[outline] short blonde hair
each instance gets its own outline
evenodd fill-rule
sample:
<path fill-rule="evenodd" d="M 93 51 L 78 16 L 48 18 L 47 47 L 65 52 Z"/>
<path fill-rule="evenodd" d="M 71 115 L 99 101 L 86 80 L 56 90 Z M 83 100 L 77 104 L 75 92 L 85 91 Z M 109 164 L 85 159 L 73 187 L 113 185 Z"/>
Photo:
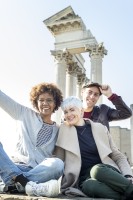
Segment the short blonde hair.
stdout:
<path fill-rule="evenodd" d="M 63 111 L 68 108 L 72 106 L 72 107 L 76 107 L 80 109 L 84 108 L 83 107 L 82 102 L 78 97 L 74 96 L 71 96 L 69 97 L 62 101 L 64 102 L 61 103 L 61 107 Z"/>

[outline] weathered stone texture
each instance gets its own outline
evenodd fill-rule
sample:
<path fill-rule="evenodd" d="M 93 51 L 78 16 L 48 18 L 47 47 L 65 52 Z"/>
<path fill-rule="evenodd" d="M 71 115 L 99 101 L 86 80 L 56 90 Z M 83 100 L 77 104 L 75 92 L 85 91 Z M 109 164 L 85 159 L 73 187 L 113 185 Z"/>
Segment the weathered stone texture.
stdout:
<path fill-rule="evenodd" d="M 34 197 L 23 195 L 18 195 L 4 194 L 0 194 L 0 200 L 47 200 L 45 199 L 50 200 L 62 200 L 60 199 L 69 200 L 67 199 L 74 200 L 72 199 L 77 200 L 110 200 L 108 199 L 94 198 L 83 198 L 79 197 L 71 198 L 64 196 L 59 196 L 59 198 L 54 198 L 40 197 Z"/>

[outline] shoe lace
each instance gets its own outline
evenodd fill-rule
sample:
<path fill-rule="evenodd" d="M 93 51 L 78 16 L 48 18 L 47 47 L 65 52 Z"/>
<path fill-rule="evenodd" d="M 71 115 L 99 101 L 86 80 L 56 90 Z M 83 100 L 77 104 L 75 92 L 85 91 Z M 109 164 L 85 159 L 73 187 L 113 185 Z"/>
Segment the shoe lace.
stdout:
<path fill-rule="evenodd" d="M 40 195 L 48 192 L 48 185 L 45 185 L 45 186 L 41 184 L 35 184 L 34 186 L 33 184 L 32 190 L 33 194 L 37 195 L 38 197 Z"/>

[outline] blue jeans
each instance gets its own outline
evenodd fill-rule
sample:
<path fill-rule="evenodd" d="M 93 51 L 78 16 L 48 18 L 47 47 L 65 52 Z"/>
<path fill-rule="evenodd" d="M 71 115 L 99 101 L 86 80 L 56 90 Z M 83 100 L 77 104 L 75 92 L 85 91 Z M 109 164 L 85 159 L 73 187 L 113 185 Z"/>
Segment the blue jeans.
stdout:
<path fill-rule="evenodd" d="M 21 174 L 23 174 L 29 181 L 33 181 L 39 183 L 45 182 L 51 180 L 51 179 L 55 179 L 57 180 L 62 176 L 64 168 L 64 164 L 63 161 L 58 158 L 46 158 L 39 164 L 34 168 L 30 167 L 25 164 L 17 163 L 19 164 L 14 163 L 8 156 L 4 150 L 2 145 L 0 142 L 0 174 L 1 178 L 5 185 L 9 185 L 14 183 L 13 178 Z"/>

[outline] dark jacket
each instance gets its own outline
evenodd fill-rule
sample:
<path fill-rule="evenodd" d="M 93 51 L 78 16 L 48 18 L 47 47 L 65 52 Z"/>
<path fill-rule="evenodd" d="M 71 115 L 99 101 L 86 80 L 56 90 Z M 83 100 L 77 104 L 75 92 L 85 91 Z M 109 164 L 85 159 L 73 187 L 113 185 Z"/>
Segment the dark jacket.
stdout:
<path fill-rule="evenodd" d="M 109 130 L 109 122 L 114 121 L 126 119 L 132 116 L 132 112 L 131 110 L 125 103 L 120 96 L 117 96 L 117 98 L 111 100 L 111 101 L 115 107 L 115 109 L 108 106 L 104 104 L 102 104 L 98 106 L 94 106 L 90 119 L 95 122 L 99 122 L 106 126 Z"/>

